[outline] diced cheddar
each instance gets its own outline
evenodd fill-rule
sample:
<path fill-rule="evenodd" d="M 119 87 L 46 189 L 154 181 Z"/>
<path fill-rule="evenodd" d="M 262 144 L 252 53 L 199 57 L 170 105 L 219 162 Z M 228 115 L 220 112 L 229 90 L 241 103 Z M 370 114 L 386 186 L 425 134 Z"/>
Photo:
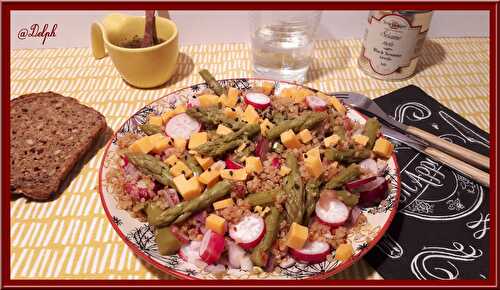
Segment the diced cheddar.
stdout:
<path fill-rule="evenodd" d="M 281 90 L 280 95 L 282 97 L 292 98 L 292 92 L 291 88 L 285 88 Z"/>
<path fill-rule="evenodd" d="M 206 132 L 198 132 L 193 134 L 192 134 L 189 140 L 188 147 L 188 149 L 194 149 L 199 146 L 207 142 L 208 140 L 208 133 Z"/>
<path fill-rule="evenodd" d="M 225 116 L 230 117 L 228 118 L 234 119 L 239 116 L 238 115 L 237 110 L 233 108 L 225 107 L 223 111 L 224 111 Z"/>
<path fill-rule="evenodd" d="M 145 136 L 147 137 L 143 137 L 137 140 L 129 146 L 129 150 L 136 153 L 144 153 L 144 154 L 148 153 L 152 150 L 154 149 L 154 145 L 151 141 L 151 137 L 150 139 L 149 136 Z"/>
<path fill-rule="evenodd" d="M 160 126 L 160 128 L 163 124 L 163 121 L 161 116 L 150 116 L 148 120 L 148 123 L 152 125 Z"/>
<path fill-rule="evenodd" d="M 332 96 L 331 96 L 330 100 L 330 104 L 334 107 L 334 109 L 342 114 L 345 114 L 346 112 L 346 108 L 344 106 L 336 97 Z"/>
<path fill-rule="evenodd" d="M 381 137 L 376 140 L 376 141 L 373 148 L 373 152 L 378 156 L 386 158 L 388 158 L 392 155 L 393 149 L 393 144 L 386 139 L 382 137 Z"/>
<path fill-rule="evenodd" d="M 187 141 L 187 140 L 179 138 L 175 138 L 174 140 L 174 144 L 175 148 L 176 148 L 181 151 L 184 151 L 186 147 Z"/>
<path fill-rule="evenodd" d="M 304 164 L 309 173 L 316 178 L 318 178 L 323 172 L 323 165 L 321 161 L 320 150 L 319 152 L 319 147 L 315 147 L 304 154 Z"/>
<path fill-rule="evenodd" d="M 152 141 L 154 147 L 152 151 L 153 152 L 159 154 L 173 144 L 170 138 L 160 133 L 158 134 L 154 134 L 157 135 L 161 135 L 156 139 Z"/>
<path fill-rule="evenodd" d="M 202 168 L 205 170 L 209 168 L 214 162 L 213 158 L 211 157 L 206 157 L 204 158 L 198 155 L 195 155 L 194 157 Z"/>
<path fill-rule="evenodd" d="M 335 257 L 337 260 L 344 261 L 349 259 L 353 254 L 353 248 L 351 244 L 349 243 L 345 243 L 347 244 L 339 244 L 335 252 Z"/>
<path fill-rule="evenodd" d="M 246 169 L 242 168 L 243 169 L 227 169 L 221 170 L 220 175 L 222 178 L 235 181 L 245 181 L 247 178 L 247 174 Z"/>
<path fill-rule="evenodd" d="M 247 146 L 247 145 L 246 141 L 245 143 L 243 143 L 236 149 L 235 150 L 236 153 L 242 152 Z"/>
<path fill-rule="evenodd" d="M 144 138 L 148 138 L 153 145 L 157 142 L 167 137 L 161 133 L 156 133 L 158 134 L 154 134 L 146 137 Z"/>
<path fill-rule="evenodd" d="M 293 131 L 293 130 L 290 129 L 290 130 L 283 132 L 280 136 L 281 141 L 283 145 L 284 145 L 289 149 L 298 148 L 302 145 L 301 144 L 298 138 Z"/>
<path fill-rule="evenodd" d="M 300 103 L 304 102 L 306 97 L 314 94 L 313 92 L 307 89 L 303 88 L 300 88 L 292 90 L 292 97 L 295 103 Z"/>
<path fill-rule="evenodd" d="M 198 178 L 199 182 L 206 185 L 210 187 L 218 181 L 220 174 L 220 170 L 217 170 L 211 167 L 210 167 L 201 174 Z"/>
<path fill-rule="evenodd" d="M 163 124 L 167 123 L 170 119 L 171 118 L 175 115 L 175 111 L 171 110 L 170 110 L 166 112 L 161 115 L 162 120 Z"/>
<path fill-rule="evenodd" d="M 303 143 L 305 144 L 309 142 L 313 139 L 313 137 L 311 133 L 308 129 L 301 130 L 298 134 L 299 137 L 302 142 Z"/>
<path fill-rule="evenodd" d="M 198 99 L 201 107 L 210 107 L 217 106 L 219 102 L 219 96 L 211 94 L 205 94 L 200 96 L 199 95 Z"/>
<path fill-rule="evenodd" d="M 298 250 L 302 249 L 306 242 L 308 238 L 308 228 L 297 223 L 293 222 L 286 236 L 286 245 L 291 248 Z"/>
<path fill-rule="evenodd" d="M 334 146 L 340 141 L 340 137 L 338 135 L 334 134 L 328 137 L 323 140 L 324 142 L 325 147 L 329 147 Z"/>
<path fill-rule="evenodd" d="M 277 173 L 281 176 L 285 176 L 288 175 L 291 171 L 292 170 L 288 167 L 283 165 L 282 167 L 281 165 L 279 172 Z"/>
<path fill-rule="evenodd" d="M 263 92 L 264 94 L 269 96 L 273 90 L 274 88 L 274 84 L 271 82 L 265 82 L 262 84 Z"/>
<path fill-rule="evenodd" d="M 231 87 L 228 90 L 227 95 L 224 94 L 220 96 L 219 101 L 225 106 L 232 108 L 237 104 L 238 100 L 239 93 L 240 93 L 238 89 Z"/>
<path fill-rule="evenodd" d="M 186 112 L 187 108 L 186 104 L 181 104 L 183 105 L 178 105 L 174 110 L 174 115 L 176 115 Z"/>
<path fill-rule="evenodd" d="M 174 154 L 173 154 L 168 157 L 168 158 L 164 160 L 164 162 L 171 166 L 175 165 L 175 163 L 179 160 L 177 156 Z"/>
<path fill-rule="evenodd" d="M 226 198 L 228 199 L 221 200 L 213 203 L 214 210 L 217 210 L 222 209 L 228 207 L 234 206 L 235 204 L 232 198 Z"/>
<path fill-rule="evenodd" d="M 233 130 L 221 124 L 219 124 L 216 131 L 216 134 L 221 135 L 226 135 L 234 132 Z"/>
<path fill-rule="evenodd" d="M 369 137 L 365 135 L 358 134 L 353 136 L 352 135 L 352 140 L 356 143 L 363 146 L 367 146 L 366 145 L 369 140 Z"/>
<path fill-rule="evenodd" d="M 259 115 L 253 106 L 249 105 L 248 105 L 243 113 L 242 117 L 244 121 L 250 124 L 255 124 L 257 123 L 259 119 Z"/>
<path fill-rule="evenodd" d="M 272 128 L 275 126 L 275 125 L 266 118 L 263 122 L 260 123 L 261 134 L 264 136 L 267 136 L 267 132 Z"/>
<path fill-rule="evenodd" d="M 247 172 L 247 173 L 251 173 L 256 172 L 254 173 L 259 173 L 263 171 L 263 166 L 261 161 L 259 157 L 252 156 L 248 156 L 245 160 L 245 168 Z"/>
<path fill-rule="evenodd" d="M 185 200 L 190 200 L 200 195 L 202 191 L 202 187 L 198 180 L 196 176 L 194 176 L 188 180 L 186 178 L 184 175 L 180 175 L 173 178 L 173 181 L 176 187 L 181 195 L 184 199 Z"/>
<path fill-rule="evenodd" d="M 226 230 L 226 220 L 223 218 L 219 216 L 214 214 L 211 214 L 207 216 L 205 223 L 205 227 L 221 235 L 224 235 Z"/>
<path fill-rule="evenodd" d="M 192 172 L 187 165 L 183 162 L 179 160 L 170 168 L 170 173 L 175 177 L 181 175 L 185 175 L 186 177 L 190 177 L 192 174 Z"/>

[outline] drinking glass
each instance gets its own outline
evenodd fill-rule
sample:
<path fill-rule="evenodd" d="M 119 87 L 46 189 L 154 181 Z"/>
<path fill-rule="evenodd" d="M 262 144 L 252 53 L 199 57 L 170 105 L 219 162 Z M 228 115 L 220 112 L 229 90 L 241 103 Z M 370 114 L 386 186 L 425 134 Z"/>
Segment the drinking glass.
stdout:
<path fill-rule="evenodd" d="M 250 25 L 251 41 L 254 72 L 255 76 L 287 81 L 304 82 L 310 65 L 313 51 L 313 41 L 321 16 L 321 11 L 255 11 L 250 13 Z"/>

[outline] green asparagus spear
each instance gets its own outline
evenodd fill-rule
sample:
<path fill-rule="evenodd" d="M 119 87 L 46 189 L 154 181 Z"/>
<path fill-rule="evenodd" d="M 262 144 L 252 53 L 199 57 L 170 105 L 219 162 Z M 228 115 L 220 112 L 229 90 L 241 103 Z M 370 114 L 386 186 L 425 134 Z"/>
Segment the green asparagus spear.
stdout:
<path fill-rule="evenodd" d="M 336 193 L 337 197 L 344 202 L 347 206 L 352 207 L 356 205 L 359 201 L 359 196 L 355 194 L 350 193 L 349 191 L 343 190 L 337 190 Z"/>
<path fill-rule="evenodd" d="M 219 96 L 220 96 L 225 93 L 225 92 L 224 88 L 223 88 L 209 71 L 205 69 L 203 69 L 198 72 L 205 81 L 210 88 Z"/>
<path fill-rule="evenodd" d="M 377 135 L 379 131 L 381 126 L 378 120 L 374 117 L 370 118 L 366 121 L 363 134 L 370 138 L 366 145 L 366 148 L 372 150 L 377 137 Z"/>
<path fill-rule="evenodd" d="M 144 132 L 147 135 L 152 135 L 160 133 L 163 133 L 163 131 L 161 127 L 160 126 L 147 123 L 144 124 L 139 126 L 140 130 Z"/>
<path fill-rule="evenodd" d="M 146 204 L 145 211 L 148 222 L 149 223 L 150 223 L 163 212 L 163 210 L 159 204 L 157 203 L 159 202 L 149 202 Z"/>
<path fill-rule="evenodd" d="M 340 138 L 340 140 L 345 140 L 345 128 L 341 125 L 337 125 L 336 122 L 337 114 L 330 114 L 329 117 L 330 125 L 334 134 L 338 135 Z"/>
<path fill-rule="evenodd" d="M 260 206 L 273 203 L 279 195 L 284 194 L 279 190 L 269 190 L 271 191 L 266 191 L 258 192 L 251 194 L 250 194 L 244 199 L 252 206 L 256 206 L 260 205 Z"/>
<path fill-rule="evenodd" d="M 271 140 L 278 138 L 280 134 L 286 131 L 291 129 L 297 133 L 298 132 L 304 129 L 311 129 L 327 117 L 327 114 L 324 112 L 305 112 L 300 116 L 296 118 L 290 120 L 286 120 L 279 123 L 268 131 L 268 139 Z"/>
<path fill-rule="evenodd" d="M 284 192 L 288 195 L 285 203 L 285 207 L 287 215 L 287 219 L 290 224 L 295 222 L 300 224 L 302 222 L 304 213 L 304 188 L 300 173 L 298 164 L 297 159 L 293 153 L 289 152 L 286 155 L 286 165 L 292 170 L 286 177 L 284 181 Z"/>
<path fill-rule="evenodd" d="M 159 228 L 157 229 L 155 234 L 155 238 L 158 248 L 159 251 L 161 255 L 169 255 L 176 254 L 179 250 L 181 248 L 181 244 L 180 242 L 172 232 L 170 228 L 169 227 L 165 227 L 163 228 Z"/>
<path fill-rule="evenodd" d="M 186 113 L 193 118 L 197 120 L 209 128 L 214 128 L 221 124 L 225 125 L 233 130 L 238 130 L 242 128 L 246 123 L 240 121 L 234 120 L 226 116 L 219 108 L 216 107 L 204 108 L 195 107 L 186 109 Z"/>
<path fill-rule="evenodd" d="M 347 182 L 351 181 L 357 178 L 361 173 L 359 165 L 355 164 L 351 164 L 346 168 L 339 172 L 338 174 L 331 178 L 325 186 L 326 189 L 334 189 L 338 188 L 342 186 Z"/>
<path fill-rule="evenodd" d="M 198 162 L 196 161 L 194 157 L 189 154 L 186 154 L 186 163 L 189 168 L 190 168 L 194 175 L 198 176 L 202 174 L 203 173 L 203 169 L 199 166 Z"/>
<path fill-rule="evenodd" d="M 307 226 L 309 223 L 310 219 L 313 214 L 315 210 L 316 204 L 318 200 L 320 195 L 319 192 L 320 182 L 316 180 L 312 181 L 310 181 L 306 184 L 305 189 L 305 205 L 304 222 L 303 224 Z"/>
<path fill-rule="evenodd" d="M 324 156 L 330 161 L 334 161 L 351 163 L 358 162 L 365 159 L 370 157 L 371 153 L 371 150 L 365 149 L 360 150 L 352 149 L 342 150 L 338 150 L 334 148 L 327 148 L 329 149 L 325 149 Z"/>
<path fill-rule="evenodd" d="M 262 239 L 257 246 L 253 249 L 250 257 L 252 261 L 256 266 L 263 267 L 266 265 L 269 258 L 269 251 L 272 247 L 278 236 L 279 229 L 281 220 L 280 219 L 280 213 L 276 207 L 271 207 L 270 211 L 265 218 L 265 225 L 266 231 Z"/>
<path fill-rule="evenodd" d="M 205 156 L 215 157 L 222 155 L 228 151 L 237 147 L 243 143 L 248 137 L 251 137 L 260 132 L 260 128 L 258 124 L 247 124 L 239 130 L 212 141 L 203 144 L 196 148 L 195 150 L 199 153 Z"/>
<path fill-rule="evenodd" d="M 168 165 L 153 156 L 148 154 L 140 153 L 126 152 L 125 155 L 132 164 L 141 172 L 153 178 L 162 184 L 170 187 L 175 188 L 175 184 L 173 182 L 173 178 L 170 173 Z"/>
<path fill-rule="evenodd" d="M 177 224 L 184 221 L 194 213 L 201 211 L 209 207 L 214 202 L 220 199 L 229 193 L 231 189 L 231 183 L 226 180 L 222 180 L 204 192 L 199 196 L 191 200 L 179 203 L 173 207 L 167 209 L 157 216 L 151 218 L 151 221 L 148 220 L 151 225 L 156 226 L 168 226 L 173 223 Z"/>

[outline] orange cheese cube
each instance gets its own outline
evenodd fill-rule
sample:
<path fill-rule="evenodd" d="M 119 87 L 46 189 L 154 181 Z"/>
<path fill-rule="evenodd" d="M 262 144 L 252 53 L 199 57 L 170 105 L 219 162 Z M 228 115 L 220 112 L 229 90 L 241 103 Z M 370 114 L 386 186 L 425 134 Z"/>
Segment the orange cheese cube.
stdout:
<path fill-rule="evenodd" d="M 230 87 L 228 90 L 227 94 L 228 95 L 224 94 L 219 97 L 219 100 L 224 106 L 232 108 L 237 104 L 238 100 L 239 92 L 240 94 L 239 90 L 233 87 Z"/>
<path fill-rule="evenodd" d="M 173 154 L 168 157 L 168 158 L 164 160 L 164 162 L 171 166 L 175 165 L 175 163 L 179 160 L 177 156 L 174 154 Z"/>
<path fill-rule="evenodd" d="M 200 175 L 198 178 L 199 182 L 206 185 L 210 187 L 218 181 L 220 174 L 220 170 L 217 170 L 211 167 L 210 167 L 201 174 Z"/>
<path fill-rule="evenodd" d="M 349 243 L 345 243 L 347 244 L 340 244 L 337 248 L 335 252 L 335 258 L 341 261 L 344 261 L 349 259 L 353 254 L 353 248 L 351 244 Z"/>
<path fill-rule="evenodd" d="M 262 84 L 263 92 L 264 94 L 269 96 L 273 90 L 274 88 L 274 83 L 270 82 L 265 82 Z"/>
<path fill-rule="evenodd" d="M 232 198 L 226 198 L 228 199 L 221 200 L 213 203 L 214 210 L 218 210 L 224 208 L 232 206 L 236 205 L 235 204 Z"/>
<path fill-rule="evenodd" d="M 280 91 L 280 95 L 281 97 L 292 98 L 292 92 L 291 88 L 285 88 Z"/>
<path fill-rule="evenodd" d="M 195 155 L 194 157 L 202 168 L 205 170 L 209 168 L 214 162 L 213 158 L 211 157 L 206 157 L 204 158 L 198 155 Z"/>
<path fill-rule="evenodd" d="M 235 181 L 245 181 L 247 178 L 247 174 L 246 169 L 242 168 L 243 169 L 227 169 L 221 170 L 220 175 L 222 178 Z"/>
<path fill-rule="evenodd" d="M 217 106 L 219 102 L 219 96 L 211 94 L 205 94 L 200 96 L 199 95 L 198 99 L 201 107 L 210 107 Z"/>
<path fill-rule="evenodd" d="M 173 178 L 173 181 L 176 187 L 181 195 L 184 199 L 185 200 L 190 200 L 200 195 L 202 190 L 202 187 L 198 180 L 196 176 L 194 176 L 188 180 L 187 181 L 185 175 L 180 175 Z"/>
<path fill-rule="evenodd" d="M 186 177 L 190 177 L 192 174 L 192 172 L 187 165 L 183 162 L 179 160 L 170 168 L 170 173 L 175 177 L 181 175 L 185 175 Z"/>
<path fill-rule="evenodd" d="M 264 136 L 267 136 L 267 132 L 272 128 L 275 126 L 275 125 L 266 118 L 263 122 L 260 123 L 261 134 Z"/>
<path fill-rule="evenodd" d="M 373 152 L 378 156 L 386 158 L 389 158 L 392 154 L 394 146 L 386 139 L 382 137 L 381 137 L 376 140 L 376 141 L 373 148 Z"/>
<path fill-rule="evenodd" d="M 356 143 L 363 146 L 367 146 L 366 145 L 369 140 L 369 137 L 365 135 L 362 135 L 358 134 L 353 136 L 352 135 L 352 140 Z"/>
<path fill-rule="evenodd" d="M 161 116 L 150 116 L 148 120 L 148 124 L 159 126 L 161 127 L 163 124 L 163 120 Z"/>
<path fill-rule="evenodd" d="M 171 118 L 175 115 L 175 112 L 172 110 L 166 112 L 161 115 L 162 121 L 163 124 L 167 123 L 170 119 Z"/>
<path fill-rule="evenodd" d="M 319 147 L 315 147 L 304 154 L 304 164 L 309 173 L 316 178 L 318 178 L 323 172 L 323 165 L 321 161 L 320 150 L 319 152 Z"/>
<path fill-rule="evenodd" d="M 216 134 L 221 135 L 226 135 L 234 132 L 233 130 L 221 124 L 219 124 L 216 130 Z"/>
<path fill-rule="evenodd" d="M 281 142 L 289 149 L 298 148 L 302 145 L 301 144 L 299 140 L 293 131 L 293 130 L 290 129 L 290 130 L 283 132 L 280 136 Z"/>
<path fill-rule="evenodd" d="M 205 223 L 205 227 L 223 236 L 226 231 L 226 220 L 223 218 L 219 216 L 214 214 L 211 214 L 207 216 Z"/>
<path fill-rule="evenodd" d="M 288 167 L 283 165 L 282 167 L 281 165 L 279 172 L 277 173 L 281 176 L 285 176 L 288 175 L 291 171 L 292 170 Z"/>
<path fill-rule="evenodd" d="M 173 112 L 174 112 L 174 115 L 181 114 L 181 113 L 185 113 L 187 109 L 187 105 L 186 104 L 183 104 L 179 105 L 175 108 Z"/>
<path fill-rule="evenodd" d="M 194 149 L 199 146 L 207 142 L 208 140 L 208 136 L 207 132 L 198 132 L 193 134 L 192 134 L 189 140 L 188 147 L 188 149 Z"/>
<path fill-rule="evenodd" d="M 298 133 L 298 136 L 302 142 L 303 143 L 305 144 L 309 142 L 313 139 L 313 137 L 311 133 L 308 129 L 304 129 Z"/>
<path fill-rule="evenodd" d="M 253 106 L 249 105 L 248 105 L 243 113 L 242 117 L 244 121 L 250 124 L 256 124 L 258 121 L 260 117 L 259 115 Z"/>
<path fill-rule="evenodd" d="M 142 153 L 146 154 L 150 152 L 150 151 L 154 149 L 154 145 L 151 141 L 151 137 L 150 139 L 148 135 L 139 139 L 135 141 L 129 146 L 129 150 L 132 152 L 138 153 Z"/>
<path fill-rule="evenodd" d="M 169 147 L 172 143 L 171 139 L 160 133 L 150 136 L 151 137 L 156 136 L 154 139 L 152 138 L 151 141 L 153 143 L 154 147 L 152 151 L 153 152 L 158 154 L 160 153 Z"/>
<path fill-rule="evenodd" d="M 330 104 L 334 107 L 334 109 L 342 114 L 345 114 L 346 112 L 346 108 L 344 106 L 336 97 L 332 96 L 331 96 L 330 100 Z"/>
<path fill-rule="evenodd" d="M 233 108 L 225 107 L 223 110 L 224 113 L 226 117 L 230 117 L 228 118 L 235 119 L 238 115 L 238 114 L 237 110 Z"/>
<path fill-rule="evenodd" d="M 261 161 L 259 157 L 251 156 L 250 156 L 245 159 L 245 168 L 247 172 L 248 173 L 252 173 L 254 172 L 259 173 L 263 171 L 263 166 Z"/>
<path fill-rule="evenodd" d="M 302 249 L 308 238 L 308 228 L 299 224 L 293 222 L 286 236 L 286 245 L 289 247 L 297 250 Z"/>
<path fill-rule="evenodd" d="M 337 144 L 340 140 L 340 136 L 334 134 L 328 137 L 323 140 L 325 147 L 329 147 L 337 145 Z"/>
<path fill-rule="evenodd" d="M 187 141 L 187 140 L 179 138 L 175 138 L 174 140 L 174 144 L 175 148 L 179 150 L 180 151 L 184 151 L 186 147 Z"/>
<path fill-rule="evenodd" d="M 304 88 L 297 88 L 292 91 L 292 98 L 293 98 L 295 103 L 300 103 L 304 102 L 306 97 L 314 94 L 312 91 Z"/>

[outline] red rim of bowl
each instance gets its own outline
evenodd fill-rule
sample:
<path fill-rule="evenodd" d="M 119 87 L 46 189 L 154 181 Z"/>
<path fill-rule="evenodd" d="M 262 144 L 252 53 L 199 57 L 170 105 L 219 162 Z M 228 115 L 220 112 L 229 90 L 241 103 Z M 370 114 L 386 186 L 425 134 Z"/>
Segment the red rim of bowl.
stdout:
<path fill-rule="evenodd" d="M 130 118 L 128 118 L 113 134 L 107 145 L 102 158 L 99 170 L 99 192 L 101 201 L 107 217 L 113 228 L 121 238 L 137 256 L 143 259 L 158 269 L 166 273 L 182 279 L 193 280 L 204 280 L 181 273 L 172 268 L 163 265 L 147 255 L 134 244 L 127 237 L 113 221 L 105 200 L 102 188 L 102 172 L 104 165 L 111 143 L 116 137 L 117 132 L 119 132 Z M 359 260 L 368 252 L 373 248 L 384 235 L 391 224 L 397 212 L 400 199 L 401 182 L 400 177 L 400 170 L 396 156 L 393 152 L 392 157 L 395 165 L 397 180 L 397 189 L 393 209 L 388 218 L 374 239 L 368 243 L 368 246 L 330 271 L 305 278 L 304 280 L 310 279 L 312 280 L 328 278 L 346 269 Z M 320 91 L 298 83 L 261 78 L 231 78 L 229 79 L 222 79 L 218 81 L 242 80 L 267 81 L 289 84 L 306 88 L 315 91 Z M 157 102 L 162 99 L 191 87 L 184 87 L 157 99 L 147 104 L 143 108 Z M 366 119 L 367 117 L 356 110 L 350 108 L 357 114 Z M 206 83 L 199 83 L 193 85 L 200 85 Z"/>

